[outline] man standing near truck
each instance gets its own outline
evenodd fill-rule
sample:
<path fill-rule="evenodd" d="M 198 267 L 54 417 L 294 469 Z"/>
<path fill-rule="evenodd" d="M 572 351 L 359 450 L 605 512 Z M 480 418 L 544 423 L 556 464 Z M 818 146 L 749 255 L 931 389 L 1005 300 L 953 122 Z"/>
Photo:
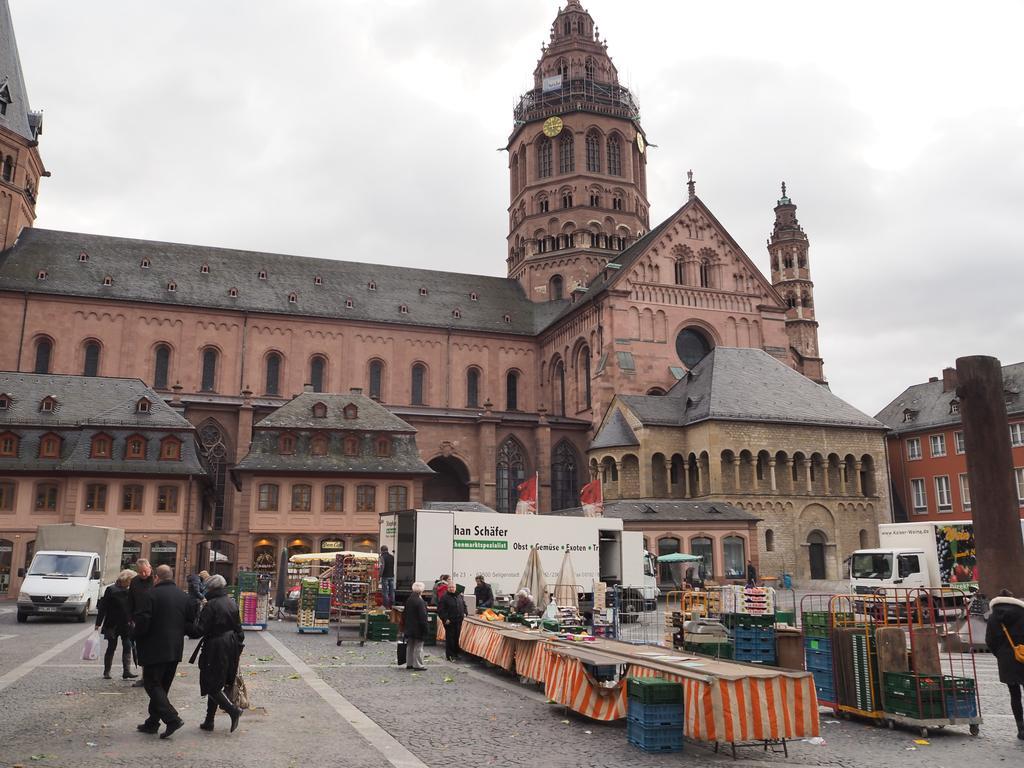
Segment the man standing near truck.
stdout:
<path fill-rule="evenodd" d="M 380 547 L 379 569 L 382 594 L 382 599 L 384 607 L 389 609 L 393 606 L 395 597 L 395 584 L 394 557 L 389 551 L 387 545 Z"/>

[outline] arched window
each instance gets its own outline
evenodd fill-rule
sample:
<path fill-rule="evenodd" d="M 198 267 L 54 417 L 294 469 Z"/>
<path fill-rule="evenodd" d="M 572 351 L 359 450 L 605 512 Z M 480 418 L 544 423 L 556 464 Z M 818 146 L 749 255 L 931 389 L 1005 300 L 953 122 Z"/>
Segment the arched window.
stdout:
<path fill-rule="evenodd" d="M 658 539 L 658 557 L 666 555 L 680 552 L 680 540 L 675 537 L 669 536 Z M 670 563 L 660 563 L 658 579 L 659 583 L 681 586 L 677 580 L 674 569 Z"/>
<path fill-rule="evenodd" d="M 280 394 L 280 381 L 281 365 L 282 359 L 280 354 L 273 352 L 267 355 L 265 365 L 266 376 L 265 379 L 265 393 L 268 395 L 276 395 Z"/>
<path fill-rule="evenodd" d="M 518 499 L 517 487 L 525 478 L 526 472 L 525 455 L 522 447 L 515 439 L 510 437 L 501 446 L 498 453 L 496 467 L 497 499 L 496 503 L 498 512 L 507 513 L 514 512 Z"/>
<path fill-rule="evenodd" d="M 549 281 L 549 297 L 551 301 L 561 300 L 563 297 L 564 285 L 562 276 L 556 274 L 551 277 Z"/>
<path fill-rule="evenodd" d="M 765 532 L 765 552 L 773 552 L 775 548 L 774 535 L 774 531 L 771 529 L 767 529 Z"/>
<path fill-rule="evenodd" d="M 575 170 L 574 149 L 574 139 L 572 133 L 567 130 L 563 130 L 559 142 L 559 174 L 571 173 Z"/>
<path fill-rule="evenodd" d="M 514 411 L 518 410 L 518 385 L 519 375 L 517 371 L 511 370 L 507 373 L 506 380 L 506 411 Z"/>
<path fill-rule="evenodd" d="M 426 366 L 420 363 L 416 363 L 412 368 L 411 385 L 411 403 L 414 405 L 425 405 L 424 393 L 426 372 Z"/>
<path fill-rule="evenodd" d="M 745 541 L 741 536 L 725 536 L 722 541 L 724 564 L 724 570 L 726 578 L 735 579 L 744 579 L 746 571 L 746 560 Z"/>
<path fill-rule="evenodd" d="M 208 511 L 212 518 L 204 521 L 204 527 L 210 525 L 215 530 L 223 529 L 225 507 L 227 474 L 228 442 L 224 432 L 215 420 L 209 419 L 201 425 L 198 431 L 198 440 L 200 449 L 206 461 L 212 486 L 212 508 Z"/>
<path fill-rule="evenodd" d="M 789 293 L 786 297 L 786 303 L 788 308 L 792 309 L 797 306 L 797 299 L 794 293 Z"/>
<path fill-rule="evenodd" d="M 565 369 L 563 361 L 560 359 L 553 365 L 552 382 L 552 391 L 553 411 L 555 415 L 561 416 L 565 416 Z"/>
<path fill-rule="evenodd" d="M 552 456 L 551 476 L 552 498 L 552 511 L 579 506 L 579 484 L 578 469 L 580 465 L 579 455 L 571 443 L 563 439 L 556 447 Z"/>
<path fill-rule="evenodd" d="M 218 355 L 217 349 L 209 347 L 203 350 L 202 357 L 201 391 L 208 392 L 215 392 Z"/>
<path fill-rule="evenodd" d="M 36 343 L 36 351 L 35 358 L 34 373 L 40 374 L 50 373 L 51 358 L 53 345 L 51 340 L 47 338 L 40 338 Z"/>
<path fill-rule="evenodd" d="M 85 344 L 84 351 L 84 355 L 83 376 L 94 377 L 99 376 L 100 348 L 99 343 L 95 341 L 89 341 Z"/>
<path fill-rule="evenodd" d="M 676 351 L 679 358 L 688 368 L 692 368 L 711 351 L 712 346 L 703 332 L 689 326 L 680 331 L 676 339 Z"/>
<path fill-rule="evenodd" d="M 384 366 L 382 362 L 378 360 L 372 360 L 369 365 L 369 396 L 373 399 L 378 400 L 382 400 L 382 393 L 384 370 Z"/>
<path fill-rule="evenodd" d="M 171 351 L 169 346 L 165 344 L 161 344 L 156 347 L 155 353 L 154 372 L 154 388 L 159 389 L 167 389 L 169 380 L 169 368 Z"/>
<path fill-rule="evenodd" d="M 593 80 L 595 71 L 594 62 L 592 57 L 586 57 L 584 68 L 585 80 Z"/>
<path fill-rule="evenodd" d="M 579 352 L 576 369 L 579 377 L 579 384 L 578 391 L 579 403 L 582 408 L 587 409 L 592 407 L 591 371 L 590 352 L 589 347 L 584 345 Z"/>
<path fill-rule="evenodd" d="M 681 259 L 674 262 L 674 276 L 675 284 L 680 285 L 685 285 L 685 264 Z"/>
<path fill-rule="evenodd" d="M 711 268 L 710 263 L 706 260 L 701 260 L 699 268 L 699 279 L 700 287 L 706 288 L 711 287 Z"/>
<path fill-rule="evenodd" d="M 600 149 L 600 136 L 596 130 L 590 130 L 586 136 L 586 160 L 588 172 L 601 172 Z"/>
<path fill-rule="evenodd" d="M 715 573 L 714 567 L 713 548 L 712 538 L 708 537 L 699 536 L 690 539 L 690 554 L 697 555 L 702 557 L 702 562 L 700 566 L 701 573 L 712 579 Z"/>
<path fill-rule="evenodd" d="M 466 376 L 466 406 L 470 408 L 474 408 L 479 406 L 479 387 L 480 371 L 476 368 L 468 368 Z"/>
<path fill-rule="evenodd" d="M 552 176 L 552 148 L 550 139 L 545 136 L 537 142 L 538 177 L 545 178 Z"/>
<path fill-rule="evenodd" d="M 14 168 L 14 162 L 12 156 L 8 155 L 5 156 L 3 162 L 2 175 L 4 182 L 10 182 L 13 180 Z"/>
<path fill-rule="evenodd" d="M 325 388 L 325 375 L 326 361 L 324 357 L 318 355 L 313 357 L 310 363 L 310 383 L 314 392 L 324 392 Z"/>
<path fill-rule="evenodd" d="M 310 452 L 312 456 L 326 456 L 328 452 L 328 448 L 329 444 L 328 439 L 325 435 L 315 435 L 311 438 L 310 445 Z"/>
<path fill-rule="evenodd" d="M 567 85 L 570 73 L 569 65 L 566 59 L 559 59 L 558 66 L 559 73 L 563 80 L 563 85 Z M 571 23 L 569 19 L 565 20 L 564 28 L 567 35 L 571 33 Z"/>
<path fill-rule="evenodd" d="M 614 134 L 607 139 L 607 151 L 608 173 L 614 176 L 622 176 L 621 155 L 621 142 L 618 134 Z"/>

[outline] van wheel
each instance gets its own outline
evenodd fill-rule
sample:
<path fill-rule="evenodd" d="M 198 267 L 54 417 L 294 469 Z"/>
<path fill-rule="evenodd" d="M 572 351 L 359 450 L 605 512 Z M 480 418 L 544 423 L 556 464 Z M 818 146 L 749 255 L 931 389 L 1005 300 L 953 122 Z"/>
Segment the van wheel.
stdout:
<path fill-rule="evenodd" d="M 22 624 L 27 623 L 28 616 L 26 613 L 19 611 L 16 617 L 17 623 Z"/>
<path fill-rule="evenodd" d="M 88 601 L 82 611 L 77 617 L 77 621 L 80 623 L 86 623 L 88 614 L 91 601 Z"/>

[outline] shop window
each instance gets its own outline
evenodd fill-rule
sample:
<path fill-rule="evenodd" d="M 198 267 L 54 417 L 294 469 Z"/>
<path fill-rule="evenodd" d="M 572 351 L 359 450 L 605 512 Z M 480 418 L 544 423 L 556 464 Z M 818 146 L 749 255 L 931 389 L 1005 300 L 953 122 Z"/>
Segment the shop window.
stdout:
<path fill-rule="evenodd" d="M 678 586 L 681 580 L 677 575 L 671 563 L 659 563 L 659 582 L 663 584 L 670 584 Z M 666 537 L 658 540 L 658 556 L 676 553 L 680 551 L 680 540 L 675 537 Z"/>
<path fill-rule="evenodd" d="M 137 561 L 141 557 L 142 551 L 142 542 L 135 540 L 125 540 L 122 547 L 121 564 L 121 569 L 133 568 Z"/>
<path fill-rule="evenodd" d="M 154 570 L 161 565 L 167 565 L 172 568 L 176 568 L 177 545 L 174 541 L 156 541 L 151 545 L 150 552 L 150 562 Z"/>

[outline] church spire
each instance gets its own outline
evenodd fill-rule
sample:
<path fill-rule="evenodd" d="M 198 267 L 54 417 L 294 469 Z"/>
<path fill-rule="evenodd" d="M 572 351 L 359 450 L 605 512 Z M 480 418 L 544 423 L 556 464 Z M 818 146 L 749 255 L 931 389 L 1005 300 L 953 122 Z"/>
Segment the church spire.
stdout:
<path fill-rule="evenodd" d="M 42 113 L 30 109 L 8 1 L 0 0 L 0 197 L 6 200 L 0 208 L 0 250 L 5 250 L 12 245 L 24 227 L 31 226 L 35 218 L 36 197 L 40 176 L 48 175 L 43 166 L 38 151 L 38 138 L 42 131 Z"/>

